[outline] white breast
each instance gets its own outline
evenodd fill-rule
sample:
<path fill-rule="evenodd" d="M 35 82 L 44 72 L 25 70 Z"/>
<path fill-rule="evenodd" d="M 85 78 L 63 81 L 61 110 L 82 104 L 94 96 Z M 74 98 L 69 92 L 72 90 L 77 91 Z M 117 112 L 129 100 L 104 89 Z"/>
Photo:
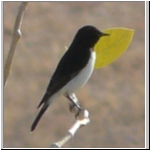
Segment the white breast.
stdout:
<path fill-rule="evenodd" d="M 63 91 L 68 92 L 66 93 L 70 94 L 74 92 L 83 86 L 84 86 L 91 76 L 93 71 L 95 62 L 96 56 L 95 52 L 92 50 L 91 51 L 91 57 L 89 61 L 85 67 L 85 68 L 80 71 L 79 75 L 78 75 L 64 86 Z"/>

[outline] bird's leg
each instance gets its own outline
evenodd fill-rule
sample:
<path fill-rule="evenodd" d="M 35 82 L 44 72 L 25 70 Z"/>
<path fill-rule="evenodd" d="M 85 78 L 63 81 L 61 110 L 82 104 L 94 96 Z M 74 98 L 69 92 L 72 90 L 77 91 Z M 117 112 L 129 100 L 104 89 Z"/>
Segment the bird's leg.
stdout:
<path fill-rule="evenodd" d="M 77 107 L 80 112 L 82 109 L 79 104 L 78 100 L 75 95 L 76 94 L 69 94 L 71 95 L 67 94 L 66 97 L 67 98 L 74 104 L 72 105 L 71 103 L 70 107 L 70 111 L 75 105 Z"/>

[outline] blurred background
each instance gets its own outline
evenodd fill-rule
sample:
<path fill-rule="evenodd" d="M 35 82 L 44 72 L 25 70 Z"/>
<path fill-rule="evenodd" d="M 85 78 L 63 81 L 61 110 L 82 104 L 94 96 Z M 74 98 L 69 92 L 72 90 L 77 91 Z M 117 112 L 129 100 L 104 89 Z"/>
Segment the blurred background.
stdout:
<path fill-rule="evenodd" d="M 145 2 L 29 2 L 23 21 L 21 29 L 22 33 L 22 37 L 19 41 L 14 57 L 10 75 L 4 90 L 4 148 L 47 148 L 50 144 L 59 140 L 63 137 L 74 122 L 74 115 L 69 112 L 68 105 L 68 100 L 63 97 L 57 98 L 42 118 L 35 131 L 31 135 L 30 128 L 32 123 L 39 110 L 36 108 L 42 97 L 46 89 L 51 76 L 60 58 L 65 51 L 65 46 L 69 46 L 77 30 L 81 27 L 88 24 L 94 25 L 102 31 L 109 28 L 116 27 L 122 27 L 134 29 L 135 33 L 132 41 L 127 51 L 121 57 L 111 64 L 101 69 L 95 70 L 89 82 L 80 90 L 76 93 L 83 107 L 87 109 L 90 113 L 91 122 L 86 126 L 78 130 L 74 138 L 63 147 L 72 148 L 144 148 L 145 136 L 145 87 L 144 82 L 145 76 L 144 71 L 145 57 Z M 4 62 L 6 60 L 11 40 L 14 23 L 20 2 L 4 2 Z"/>

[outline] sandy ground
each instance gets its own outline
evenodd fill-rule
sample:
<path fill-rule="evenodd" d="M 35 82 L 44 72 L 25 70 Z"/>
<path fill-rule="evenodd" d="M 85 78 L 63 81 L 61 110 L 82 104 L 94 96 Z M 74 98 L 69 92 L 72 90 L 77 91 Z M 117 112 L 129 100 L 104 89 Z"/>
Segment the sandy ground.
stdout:
<path fill-rule="evenodd" d="M 31 135 L 30 131 L 30 127 L 38 111 L 36 108 L 44 93 L 50 78 L 60 58 L 65 50 L 64 46 L 69 46 L 77 30 L 84 25 L 91 24 L 102 30 L 113 27 L 124 27 L 134 29 L 135 33 L 133 40 L 127 51 L 118 59 L 110 65 L 101 69 L 95 70 L 91 78 L 84 88 L 83 88 L 76 93 L 83 107 L 89 110 L 90 114 L 91 123 L 78 131 L 74 138 L 64 146 L 68 148 L 144 148 L 145 136 L 144 132 L 145 128 L 145 106 L 144 80 L 145 76 L 144 72 L 145 54 L 145 25 L 144 21 L 145 15 L 145 6 L 144 2 L 30 2 L 24 17 L 22 28 L 22 37 L 18 43 L 13 62 L 12 69 L 4 93 L 4 148 L 47 148 L 52 143 L 63 137 L 66 132 L 74 121 L 74 116 L 68 111 L 68 101 L 63 96 L 57 99 L 44 115 L 36 129 Z M 9 49 L 14 22 L 20 2 L 4 2 L 4 63 Z"/>

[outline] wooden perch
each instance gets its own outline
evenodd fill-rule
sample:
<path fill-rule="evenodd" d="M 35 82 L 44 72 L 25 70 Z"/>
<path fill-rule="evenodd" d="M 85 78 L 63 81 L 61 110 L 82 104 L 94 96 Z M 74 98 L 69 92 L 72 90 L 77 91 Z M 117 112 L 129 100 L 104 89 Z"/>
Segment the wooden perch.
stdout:
<path fill-rule="evenodd" d="M 21 27 L 24 14 L 25 11 L 27 6 L 28 2 L 21 2 L 18 13 L 16 19 L 13 32 L 12 41 L 10 47 L 10 48 L 7 59 L 5 64 L 4 73 L 4 87 L 5 85 L 5 84 L 9 75 L 12 62 L 14 54 L 16 47 L 17 44 L 21 36 Z"/>
<path fill-rule="evenodd" d="M 89 112 L 86 110 L 82 110 L 80 111 L 79 111 L 76 122 L 74 123 L 72 127 L 68 130 L 67 135 L 65 136 L 59 141 L 50 145 L 50 148 L 59 148 L 61 147 L 74 136 L 78 129 L 83 126 L 87 125 L 90 121 L 89 116 Z"/>

